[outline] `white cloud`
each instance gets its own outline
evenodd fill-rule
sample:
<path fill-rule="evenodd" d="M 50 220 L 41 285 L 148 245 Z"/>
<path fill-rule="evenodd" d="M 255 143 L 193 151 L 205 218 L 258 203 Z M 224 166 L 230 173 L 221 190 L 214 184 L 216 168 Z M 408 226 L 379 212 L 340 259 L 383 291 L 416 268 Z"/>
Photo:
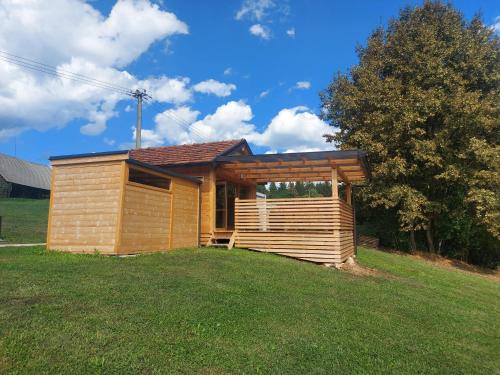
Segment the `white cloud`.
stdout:
<path fill-rule="evenodd" d="M 259 98 L 263 98 L 267 96 L 270 92 L 269 88 L 268 90 L 263 91 L 259 94 Z"/>
<path fill-rule="evenodd" d="M 85 125 L 81 126 L 80 131 L 83 135 L 95 136 L 101 134 L 106 128 L 106 121 L 113 116 L 105 112 L 93 111 L 90 115 L 91 121 Z"/>
<path fill-rule="evenodd" d="M 232 67 L 229 67 L 225 69 L 223 73 L 223 74 L 227 76 L 232 74 L 233 72 L 233 71 Z"/>
<path fill-rule="evenodd" d="M 203 119 L 198 120 L 199 113 L 186 106 L 168 110 L 155 116 L 155 127 L 151 129 L 143 129 L 142 134 L 143 145 L 146 147 L 167 144 L 176 144 L 195 143 L 228 139 L 245 138 L 253 144 L 284 152 L 314 151 L 331 149 L 332 145 L 324 141 L 323 134 L 332 132 L 332 128 L 306 107 L 302 106 L 283 109 L 276 115 L 262 132 L 258 131 L 252 122 L 253 114 L 251 107 L 242 101 L 231 101 L 218 107 L 214 113 L 206 115 Z"/>
<path fill-rule="evenodd" d="M 154 130 L 148 129 L 141 129 L 141 148 L 150 147 L 155 147 L 164 145 L 164 140 L 159 133 Z M 123 145 L 125 149 L 126 148 L 130 148 L 135 147 L 135 143 L 128 143 Z M 133 129 L 133 138 L 135 141 L 136 133 L 136 129 Z"/>
<path fill-rule="evenodd" d="M 254 23 L 249 30 L 252 35 L 265 39 L 270 39 L 272 34 L 269 25 L 274 24 L 278 22 L 282 22 L 287 19 L 290 13 L 289 0 L 244 0 L 241 5 L 235 16 L 235 20 L 248 20 Z"/>
<path fill-rule="evenodd" d="M 124 0 L 116 2 L 108 16 L 104 16 L 89 4 L 76 0 L 51 0 L 50 6 L 44 0 L 23 1 L 3 0 L 0 9 L 0 44 L 3 49 L 13 54 L 26 57 L 56 66 L 59 71 L 63 70 L 85 75 L 103 81 L 133 89 L 139 85 L 151 89 L 155 100 L 179 104 L 191 98 L 190 90 L 186 87 L 189 82 L 186 78 L 171 78 L 163 77 L 140 81 L 125 71 L 119 70 L 138 58 L 153 43 L 175 34 L 188 34 L 188 27 L 172 13 L 160 10 L 159 6 L 146 0 Z M 89 122 L 80 128 L 83 134 L 96 135 L 104 131 L 108 120 L 117 115 L 114 109 L 118 102 L 129 97 L 108 90 L 27 70 L 0 60 L 0 139 L 4 139 L 30 128 L 42 131 L 54 127 L 62 127 L 74 119 L 81 118 Z"/>
<path fill-rule="evenodd" d="M 247 18 L 259 21 L 265 18 L 270 10 L 276 7 L 275 1 L 271 0 L 245 0 L 236 14 L 235 19 L 240 20 Z"/>
<path fill-rule="evenodd" d="M 114 139 L 109 139 L 111 138 L 104 137 L 103 140 L 104 143 L 110 146 L 114 146 L 116 142 Z"/>
<path fill-rule="evenodd" d="M 255 133 L 255 126 L 249 122 L 254 117 L 250 106 L 241 101 L 231 101 L 218 107 L 214 113 L 206 115 L 203 119 L 197 120 L 200 113 L 186 106 L 176 108 L 167 110 L 155 116 L 155 127 L 152 129 L 143 129 L 141 133 L 143 146 L 148 147 L 158 146 L 166 144 L 175 144 L 198 143 L 202 142 L 241 138 Z M 135 140 L 135 128 L 132 133 Z"/>
<path fill-rule="evenodd" d="M 331 144 L 327 144 L 322 136 L 324 133 L 331 133 L 332 128 L 323 121 L 306 107 L 302 106 L 298 107 L 283 109 L 274 117 L 266 128 L 262 133 L 255 133 L 248 137 L 247 140 L 259 146 L 266 146 L 277 150 L 296 151 L 324 150 L 332 148 Z"/>
<path fill-rule="evenodd" d="M 294 89 L 302 90 L 306 90 L 311 88 L 311 83 L 308 81 L 298 81 L 293 88 Z"/>
<path fill-rule="evenodd" d="M 173 109 L 169 109 L 155 116 L 155 132 L 161 140 L 161 144 L 169 143 L 170 144 L 177 144 L 199 142 L 203 140 L 198 138 L 189 130 L 194 121 L 195 122 L 199 115 L 199 112 L 185 106 Z"/>
<path fill-rule="evenodd" d="M 232 91 L 236 89 L 236 85 L 224 83 L 217 81 L 213 79 L 209 79 L 201 82 L 193 86 L 193 90 L 197 92 L 208 94 L 213 94 L 219 97 L 225 97 L 231 95 Z"/>
<path fill-rule="evenodd" d="M 113 7 L 108 17 L 105 17 L 89 4 L 75 0 L 50 0 L 50 7 L 47 2 L 42 0 L 25 1 L 3 0 L 0 9 L 0 44 L 4 50 L 21 52 L 30 51 L 30 57 L 42 60 L 51 64 L 58 64 L 62 61 L 67 61 L 76 56 L 100 65 L 124 67 L 146 51 L 153 42 L 175 34 L 188 34 L 188 27 L 173 14 L 160 10 L 159 6 L 146 0 L 119 0 Z"/>
<path fill-rule="evenodd" d="M 292 38 L 295 38 L 296 32 L 295 33 L 295 28 L 289 28 L 291 29 L 287 29 L 286 32 L 287 35 Z"/>
<path fill-rule="evenodd" d="M 235 139 L 245 137 L 251 134 L 255 131 L 255 126 L 249 122 L 253 119 L 253 115 L 251 107 L 242 101 L 231 101 L 218 107 L 215 113 L 207 115 L 202 119 L 192 124 L 191 131 L 201 135 L 204 139 L 208 140 Z"/>
<path fill-rule="evenodd" d="M 496 16 L 495 19 L 494 23 L 491 27 L 492 30 L 497 33 L 500 33 L 500 16 Z"/>
<path fill-rule="evenodd" d="M 190 90 L 188 87 L 190 80 L 189 78 L 185 77 L 170 78 L 165 76 L 155 78 L 152 78 L 138 82 L 136 86 L 147 90 L 150 95 L 152 96 L 155 101 L 179 104 L 189 101 L 193 98 Z"/>
<path fill-rule="evenodd" d="M 255 36 L 268 40 L 271 36 L 270 29 L 267 27 L 260 24 L 253 24 L 249 29 L 250 33 Z"/>

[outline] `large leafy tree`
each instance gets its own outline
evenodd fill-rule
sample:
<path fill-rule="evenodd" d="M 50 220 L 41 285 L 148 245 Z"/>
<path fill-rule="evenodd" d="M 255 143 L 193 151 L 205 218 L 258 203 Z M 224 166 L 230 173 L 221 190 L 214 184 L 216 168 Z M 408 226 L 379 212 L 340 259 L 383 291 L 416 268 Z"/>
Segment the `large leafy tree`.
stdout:
<path fill-rule="evenodd" d="M 399 17 L 390 21 L 388 27 L 375 30 L 369 38 L 365 47 L 358 47 L 359 63 L 353 67 L 348 74 L 338 74 L 322 94 L 323 117 L 339 131 L 326 137 L 328 141 L 337 143 L 341 149 L 358 148 L 368 152 L 373 177 L 370 184 L 360 190 L 360 200 L 368 207 L 395 212 L 401 230 L 409 232 L 414 244 L 414 231 L 424 231 L 429 251 L 437 251 L 458 246 L 465 255 L 474 236 L 487 236 L 489 245 L 497 246 L 500 235 L 500 171 L 499 122 L 500 106 L 499 85 L 499 37 L 477 17 L 468 21 L 450 5 L 441 2 L 427 1 L 421 6 L 401 10 Z"/>

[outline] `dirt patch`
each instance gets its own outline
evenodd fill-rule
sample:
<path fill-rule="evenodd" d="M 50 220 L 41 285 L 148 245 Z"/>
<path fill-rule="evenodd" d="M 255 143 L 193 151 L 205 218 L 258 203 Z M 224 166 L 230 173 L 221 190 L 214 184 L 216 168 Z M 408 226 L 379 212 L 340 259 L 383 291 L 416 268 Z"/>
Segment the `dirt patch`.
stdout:
<path fill-rule="evenodd" d="M 389 275 L 384 272 L 377 269 L 370 268 L 359 264 L 355 261 L 353 262 L 346 262 L 341 265 L 339 269 L 342 271 L 350 273 L 354 275 L 359 276 L 386 277 Z"/>

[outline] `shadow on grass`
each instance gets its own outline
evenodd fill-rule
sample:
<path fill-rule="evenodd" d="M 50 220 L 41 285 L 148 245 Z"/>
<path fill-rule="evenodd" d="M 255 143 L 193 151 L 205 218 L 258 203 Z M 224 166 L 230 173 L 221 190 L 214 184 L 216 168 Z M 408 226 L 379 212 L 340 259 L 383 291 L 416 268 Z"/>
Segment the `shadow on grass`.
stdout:
<path fill-rule="evenodd" d="M 480 275 L 500 281 L 500 271 L 497 269 L 492 269 L 473 265 L 457 259 L 452 259 L 422 251 L 410 252 L 406 252 L 394 249 L 383 247 L 375 249 L 376 250 L 398 255 L 411 257 L 433 263 L 435 265 L 447 268 L 453 268 L 458 270 Z"/>

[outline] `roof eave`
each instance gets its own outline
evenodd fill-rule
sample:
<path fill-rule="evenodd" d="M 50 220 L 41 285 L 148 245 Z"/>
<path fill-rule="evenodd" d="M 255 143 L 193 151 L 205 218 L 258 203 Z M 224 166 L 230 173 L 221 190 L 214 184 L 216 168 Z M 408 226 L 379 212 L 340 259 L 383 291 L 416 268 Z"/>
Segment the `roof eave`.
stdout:
<path fill-rule="evenodd" d="M 126 150 L 119 150 L 117 151 L 113 151 L 101 152 L 91 153 L 73 154 L 69 155 L 51 156 L 49 157 L 49 161 L 61 160 L 68 159 L 73 159 L 80 158 L 93 157 L 106 156 L 117 155 L 126 154 L 130 151 Z"/>

